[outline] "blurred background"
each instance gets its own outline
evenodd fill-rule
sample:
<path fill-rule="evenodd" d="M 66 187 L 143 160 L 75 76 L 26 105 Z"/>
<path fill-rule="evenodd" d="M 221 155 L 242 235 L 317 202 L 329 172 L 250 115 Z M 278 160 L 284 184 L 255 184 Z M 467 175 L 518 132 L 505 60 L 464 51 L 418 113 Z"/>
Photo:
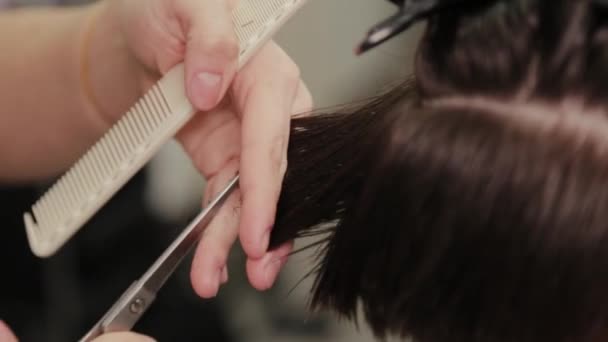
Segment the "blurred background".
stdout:
<path fill-rule="evenodd" d="M 0 318 L 12 326 L 22 341 L 75 341 L 89 329 L 132 282 L 140 276 L 200 208 L 200 199 L 205 182 L 196 172 L 177 144 L 170 142 L 152 161 L 64 248 L 54 257 L 42 260 L 34 257 L 29 251 L 22 222 L 22 215 L 44 190 L 44 186 L 23 188 L 0 188 L 0 220 L 4 235 L 0 242 Z M 366 342 L 375 340 L 365 325 L 342 321 L 330 312 L 309 312 L 307 304 L 313 279 L 303 279 L 313 265 L 313 257 L 310 252 L 294 255 L 286 266 L 275 287 L 262 294 L 250 288 L 245 275 L 243 254 L 237 245 L 229 261 L 230 279 L 214 300 L 200 300 L 192 291 L 189 281 L 190 259 L 185 261 L 135 330 L 151 335 L 160 341 L 307 341 L 311 342 L 336 341 Z M 421 27 L 411 30 L 368 54 L 356 58 L 352 51 L 368 28 L 396 10 L 387 0 L 309 0 L 308 4 L 281 30 L 276 39 L 300 66 L 303 77 L 312 92 L 317 109 L 361 99 L 371 96 L 412 72 L 413 55 Z M 18 0 L 20 6 L 54 5 L 61 6 L 75 5 L 86 1 Z M 307 241 L 298 241 L 299 246 Z"/>

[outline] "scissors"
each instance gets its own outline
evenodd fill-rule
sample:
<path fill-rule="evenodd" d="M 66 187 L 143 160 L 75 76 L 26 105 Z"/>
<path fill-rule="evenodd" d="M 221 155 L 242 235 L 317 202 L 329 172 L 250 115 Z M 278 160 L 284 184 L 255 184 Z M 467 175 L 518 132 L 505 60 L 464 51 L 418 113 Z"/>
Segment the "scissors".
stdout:
<path fill-rule="evenodd" d="M 140 279 L 134 282 L 122 295 L 107 312 L 80 341 L 87 342 L 106 333 L 113 332 L 130 331 L 154 301 L 158 292 L 192 248 L 200 239 L 203 232 L 216 215 L 223 204 L 237 186 L 239 178 L 237 174 L 224 189 L 213 200 L 207 207 L 203 209 L 162 254 Z"/>

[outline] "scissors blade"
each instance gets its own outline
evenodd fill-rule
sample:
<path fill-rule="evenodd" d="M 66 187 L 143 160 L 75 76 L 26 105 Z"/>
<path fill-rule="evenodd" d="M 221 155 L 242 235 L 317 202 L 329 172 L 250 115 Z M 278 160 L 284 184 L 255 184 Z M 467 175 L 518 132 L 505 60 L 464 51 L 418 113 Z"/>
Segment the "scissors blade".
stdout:
<path fill-rule="evenodd" d="M 144 274 L 141 278 L 132 284 L 106 314 L 102 318 L 80 341 L 84 342 L 89 341 L 107 332 L 118 331 L 129 331 L 147 310 L 154 300 L 158 292 L 179 265 L 183 259 L 200 239 L 205 229 L 213 219 L 221 207 L 236 187 L 240 176 L 236 175 L 230 182 L 213 200 L 180 234 L 155 262 Z"/>
<path fill-rule="evenodd" d="M 239 177 L 237 174 L 230 182 L 196 218 L 190 223 L 141 278 L 140 281 L 144 282 L 144 287 L 148 290 L 155 293 L 159 291 L 170 276 L 196 243 L 200 240 L 203 232 L 216 215 L 219 210 L 238 184 Z"/>

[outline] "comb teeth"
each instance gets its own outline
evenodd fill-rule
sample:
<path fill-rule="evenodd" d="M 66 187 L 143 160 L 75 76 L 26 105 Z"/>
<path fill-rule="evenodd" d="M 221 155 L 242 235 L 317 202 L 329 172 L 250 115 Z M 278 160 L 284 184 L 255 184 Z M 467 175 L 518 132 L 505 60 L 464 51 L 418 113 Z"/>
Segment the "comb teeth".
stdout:
<path fill-rule="evenodd" d="M 187 99 L 184 83 L 184 69 L 182 63 L 172 69 L 113 126 L 97 143 L 32 206 L 32 213 L 24 213 L 24 219 L 28 239 L 33 253 L 40 257 L 50 256 L 66 242 L 137 172 L 142 168 L 166 141 L 173 137 L 178 130 L 188 121 L 195 111 Z M 232 15 L 240 47 L 239 67 L 243 65 L 307 0 L 241 0 L 238 7 Z"/>
<path fill-rule="evenodd" d="M 191 105 L 185 100 L 185 96 L 173 96 L 172 101 L 168 101 L 162 89 L 163 84 L 168 83 L 172 85 L 183 84 L 183 68 L 179 67 L 169 73 L 142 98 L 56 183 L 33 205 L 33 216 L 27 212 L 24 217 L 29 241 L 38 243 L 36 250 L 45 250 L 42 255 L 47 254 L 43 242 L 50 246 L 54 241 L 65 239 L 66 234 L 72 235 L 82 225 L 149 160 L 153 153 L 187 121 L 194 111 Z"/>
<path fill-rule="evenodd" d="M 248 45 L 254 45 L 262 38 L 258 36 L 265 34 L 264 26 L 272 26 L 273 22 L 281 19 L 285 11 L 290 8 L 286 6 L 286 2 L 296 3 L 298 1 L 264 0 L 251 0 L 245 2 L 242 11 L 236 11 L 233 15 L 233 21 L 240 24 L 235 25 L 235 32 L 240 42 L 245 43 L 241 47 L 241 53 L 253 53 Z"/>

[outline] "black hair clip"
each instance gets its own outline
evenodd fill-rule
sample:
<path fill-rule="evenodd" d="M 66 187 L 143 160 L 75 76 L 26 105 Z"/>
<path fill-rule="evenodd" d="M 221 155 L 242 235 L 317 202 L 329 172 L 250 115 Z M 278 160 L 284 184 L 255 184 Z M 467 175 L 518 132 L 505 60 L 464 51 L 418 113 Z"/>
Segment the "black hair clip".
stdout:
<path fill-rule="evenodd" d="M 373 48 L 379 45 L 402 32 L 417 22 L 425 18 L 430 14 L 448 3 L 453 5 L 457 0 L 388 0 L 400 7 L 399 12 L 376 25 L 368 32 L 366 37 L 356 50 L 356 54 L 360 54 Z"/>
<path fill-rule="evenodd" d="M 430 15 L 449 6 L 458 5 L 465 3 L 473 3 L 473 0 L 387 0 L 400 7 L 398 13 L 386 19 L 373 27 L 367 34 L 366 38 L 359 45 L 356 49 L 356 54 L 359 55 L 379 45 L 397 35 L 421 20 L 425 19 Z M 608 9 L 608 0 L 590 0 L 590 3 L 600 7 Z M 485 0 L 489 3 L 493 0 Z"/>

